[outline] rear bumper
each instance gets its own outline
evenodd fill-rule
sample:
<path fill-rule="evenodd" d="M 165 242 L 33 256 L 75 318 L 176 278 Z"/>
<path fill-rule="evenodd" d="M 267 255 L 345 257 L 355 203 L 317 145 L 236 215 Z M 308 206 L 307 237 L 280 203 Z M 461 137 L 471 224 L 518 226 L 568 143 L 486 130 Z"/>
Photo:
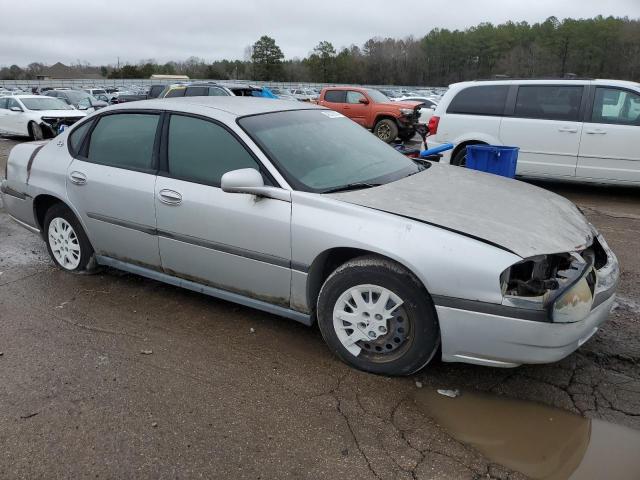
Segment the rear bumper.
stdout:
<path fill-rule="evenodd" d="M 10 188 L 7 184 L 6 178 L 0 181 L 0 195 L 4 208 L 9 214 L 11 218 L 21 225 L 33 232 L 40 232 L 36 224 L 33 209 L 33 199 L 28 195 Z"/>
<path fill-rule="evenodd" d="M 550 323 L 526 320 L 440 306 L 436 306 L 439 319 L 442 339 L 442 360 L 449 362 L 461 362 L 500 367 L 513 367 L 523 364 L 548 363 L 558 361 L 572 353 L 589 339 L 607 319 L 616 296 L 613 294 L 589 312 L 588 316 L 579 322 L 571 323 Z"/>

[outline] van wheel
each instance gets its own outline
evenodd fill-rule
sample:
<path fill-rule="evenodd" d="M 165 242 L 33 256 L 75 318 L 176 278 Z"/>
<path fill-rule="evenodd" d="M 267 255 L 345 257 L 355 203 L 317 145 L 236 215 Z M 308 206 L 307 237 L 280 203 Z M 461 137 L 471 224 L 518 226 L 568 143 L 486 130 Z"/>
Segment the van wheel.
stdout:
<path fill-rule="evenodd" d="M 44 134 L 42 128 L 37 123 L 33 122 L 32 121 L 29 125 L 29 130 L 30 136 L 33 141 L 35 141 L 44 139 Z"/>
<path fill-rule="evenodd" d="M 81 225 L 71 210 L 59 202 L 47 210 L 44 221 L 44 233 L 48 251 L 55 264 L 63 270 L 74 273 L 88 273 L 96 270 L 96 265 L 94 251 Z"/>
<path fill-rule="evenodd" d="M 466 161 L 467 151 L 466 147 L 463 147 L 455 154 L 451 160 L 451 165 L 459 166 L 462 167 L 466 167 Z"/>
<path fill-rule="evenodd" d="M 388 119 L 383 119 L 378 121 L 374 128 L 373 132 L 376 136 L 382 140 L 387 143 L 391 143 L 397 138 L 398 134 L 398 127 L 395 121 Z"/>
<path fill-rule="evenodd" d="M 320 330 L 328 346 L 339 358 L 358 369 L 378 374 L 395 375 L 408 375 L 424 367 L 436 354 L 440 341 L 439 326 L 434 306 L 429 295 L 416 277 L 397 263 L 374 256 L 363 256 L 343 264 L 328 277 L 321 289 L 317 304 L 317 317 Z"/>

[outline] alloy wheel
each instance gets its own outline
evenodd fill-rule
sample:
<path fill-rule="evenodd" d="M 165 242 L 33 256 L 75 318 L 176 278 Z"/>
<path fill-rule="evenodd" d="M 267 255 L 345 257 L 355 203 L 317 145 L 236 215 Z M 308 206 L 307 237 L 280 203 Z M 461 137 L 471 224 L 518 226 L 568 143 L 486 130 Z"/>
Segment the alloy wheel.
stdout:
<path fill-rule="evenodd" d="M 69 222 L 62 217 L 56 217 L 50 222 L 48 230 L 48 239 L 51 250 L 56 261 L 64 268 L 68 270 L 74 270 L 79 266 L 81 258 L 81 251 L 78 236 Z"/>

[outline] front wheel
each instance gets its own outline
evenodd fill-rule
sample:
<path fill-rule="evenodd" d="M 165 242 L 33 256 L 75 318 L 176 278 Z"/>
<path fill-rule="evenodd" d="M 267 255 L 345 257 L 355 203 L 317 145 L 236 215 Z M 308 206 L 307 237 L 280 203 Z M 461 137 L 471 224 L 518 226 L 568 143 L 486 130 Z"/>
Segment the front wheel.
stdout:
<path fill-rule="evenodd" d="M 29 127 L 30 135 L 31 139 L 35 141 L 44 139 L 44 134 L 41 126 L 34 122 L 31 122 Z"/>
<path fill-rule="evenodd" d="M 429 295 L 417 278 L 408 271 L 394 262 L 374 256 L 366 256 L 357 258 L 344 264 L 331 274 L 321 289 L 317 305 L 317 318 L 322 335 L 331 350 L 345 362 L 361 370 L 379 374 L 396 375 L 408 375 L 424 367 L 436 353 L 440 340 L 439 326 L 434 306 Z"/>
<path fill-rule="evenodd" d="M 84 273 L 94 271 L 95 267 L 94 251 L 80 223 L 70 209 L 60 203 L 54 205 L 46 211 L 44 222 L 44 231 L 48 252 L 57 266 L 66 271 L 76 273 Z"/>
<path fill-rule="evenodd" d="M 388 119 L 382 119 L 376 123 L 373 132 L 376 136 L 382 140 L 387 143 L 391 143 L 397 138 L 398 134 L 398 127 L 395 121 Z"/>

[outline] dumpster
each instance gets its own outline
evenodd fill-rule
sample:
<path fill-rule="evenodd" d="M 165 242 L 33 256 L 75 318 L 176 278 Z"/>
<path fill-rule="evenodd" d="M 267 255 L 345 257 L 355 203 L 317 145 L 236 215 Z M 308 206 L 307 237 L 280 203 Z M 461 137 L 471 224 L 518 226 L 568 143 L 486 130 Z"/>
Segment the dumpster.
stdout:
<path fill-rule="evenodd" d="M 472 169 L 511 178 L 515 177 L 519 147 L 484 145 L 467 145 L 466 167 Z"/>

